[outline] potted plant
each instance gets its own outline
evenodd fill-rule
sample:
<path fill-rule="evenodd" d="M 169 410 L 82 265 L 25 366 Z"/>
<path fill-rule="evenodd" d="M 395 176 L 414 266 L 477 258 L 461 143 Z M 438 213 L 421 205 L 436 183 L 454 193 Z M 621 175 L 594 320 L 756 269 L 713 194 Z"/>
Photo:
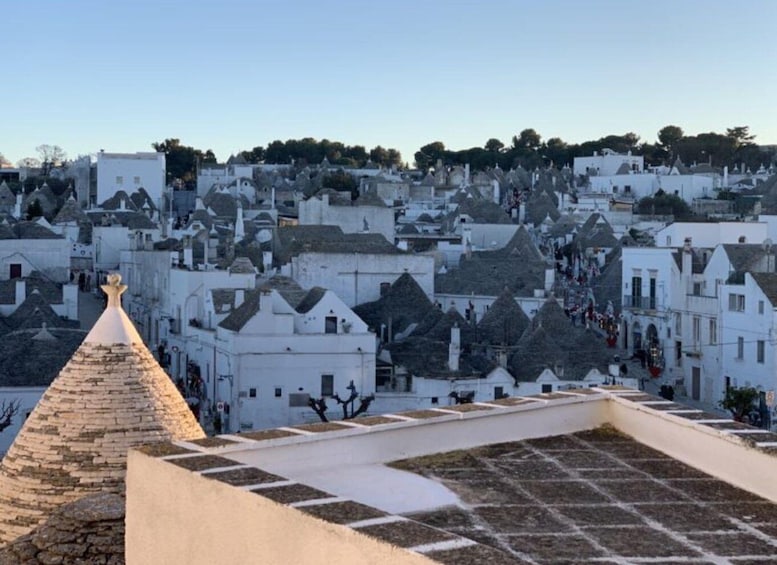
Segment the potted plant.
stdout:
<path fill-rule="evenodd" d="M 740 422 L 744 421 L 746 416 L 753 410 L 755 401 L 759 398 L 759 393 L 754 387 L 732 387 L 727 388 L 723 399 L 718 403 L 720 407 L 731 412 L 734 420 Z"/>

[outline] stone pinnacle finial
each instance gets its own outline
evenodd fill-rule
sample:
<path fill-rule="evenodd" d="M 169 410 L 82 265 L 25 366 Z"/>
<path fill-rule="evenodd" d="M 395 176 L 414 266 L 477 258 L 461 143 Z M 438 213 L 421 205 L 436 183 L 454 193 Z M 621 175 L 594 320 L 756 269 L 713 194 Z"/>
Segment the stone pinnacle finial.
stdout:
<path fill-rule="evenodd" d="M 127 289 L 127 285 L 121 284 L 121 275 L 118 273 L 112 273 L 107 276 L 107 285 L 101 285 L 102 290 L 106 293 L 108 300 L 107 307 L 114 307 L 121 308 L 121 302 L 120 297 L 123 292 Z"/>

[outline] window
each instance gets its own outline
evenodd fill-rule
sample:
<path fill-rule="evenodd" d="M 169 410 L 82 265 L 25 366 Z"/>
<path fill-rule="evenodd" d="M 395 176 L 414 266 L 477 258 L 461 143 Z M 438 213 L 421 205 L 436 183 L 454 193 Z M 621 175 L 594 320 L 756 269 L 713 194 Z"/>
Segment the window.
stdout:
<path fill-rule="evenodd" d="M 437 405 L 439 402 L 439 397 L 431 397 L 431 404 L 433 405 Z"/>
<path fill-rule="evenodd" d="M 22 278 L 22 264 L 18 263 L 11 263 L 9 266 L 9 278 L 11 279 Z"/>
<path fill-rule="evenodd" d="M 641 276 L 633 276 L 632 279 L 631 298 L 632 296 L 632 306 L 638 308 L 642 307 L 641 294 L 642 296 L 642 280 Z"/>
<path fill-rule="evenodd" d="M 701 319 L 697 316 L 693 316 L 693 324 L 692 328 L 693 334 L 693 341 L 694 345 L 700 344 L 701 338 Z"/>
<path fill-rule="evenodd" d="M 682 342 L 680 341 L 676 341 L 675 344 L 675 363 L 677 367 L 682 367 Z"/>
<path fill-rule="evenodd" d="M 758 314 L 760 315 L 764 314 L 764 302 L 763 300 L 759 300 L 758 303 Z"/>
<path fill-rule="evenodd" d="M 257 389 L 255 388 L 249 388 L 249 397 L 252 398 L 256 398 L 257 394 Z"/>
<path fill-rule="evenodd" d="M 655 276 L 651 274 L 651 278 L 649 280 L 649 299 L 650 297 L 649 306 L 650 309 L 656 309 L 656 280 Z"/>
<path fill-rule="evenodd" d="M 321 377 L 321 396 L 333 396 L 334 392 L 334 375 L 330 374 L 322 374 Z"/>
<path fill-rule="evenodd" d="M 336 316 L 327 316 L 325 319 L 325 334 L 337 334 L 337 324 L 338 320 Z"/>
<path fill-rule="evenodd" d="M 765 340 L 757 340 L 757 362 L 761 364 L 765 362 Z"/>
<path fill-rule="evenodd" d="M 666 246 L 669 247 L 671 246 L 671 236 L 666 236 Z"/>
<path fill-rule="evenodd" d="M 275 387 L 274 392 L 274 397 L 279 398 L 283 397 L 282 396 L 282 388 L 280 387 Z"/>
<path fill-rule="evenodd" d="M 497 386 L 495 387 L 494 388 L 494 399 L 500 399 L 504 397 L 504 390 L 502 386 Z"/>
<path fill-rule="evenodd" d="M 289 393 L 289 407 L 295 407 L 300 408 L 309 406 L 309 401 L 310 397 L 308 393 Z"/>
<path fill-rule="evenodd" d="M 540 385 L 542 386 L 541 392 L 544 393 L 552 393 L 552 384 L 544 384 Z"/>
<path fill-rule="evenodd" d="M 612 189 L 613 193 L 617 194 L 618 192 L 618 187 L 617 185 L 613 185 Z"/>
<path fill-rule="evenodd" d="M 138 176 L 134 176 L 133 181 L 135 185 L 140 185 L 140 177 Z"/>
<path fill-rule="evenodd" d="M 123 176 L 116 176 L 116 185 L 123 185 Z"/>
<path fill-rule="evenodd" d="M 717 344 L 717 320 L 709 320 L 709 345 L 713 345 Z"/>
<path fill-rule="evenodd" d="M 631 186 L 629 185 L 625 185 L 624 188 L 624 193 L 626 194 L 630 194 L 631 192 Z"/>
<path fill-rule="evenodd" d="M 744 312 L 745 308 L 745 295 L 731 293 L 733 294 L 729 294 L 729 311 L 733 311 Z"/>
<path fill-rule="evenodd" d="M 694 282 L 693 285 L 693 295 L 696 296 L 701 296 L 702 294 L 702 283 L 700 282 Z"/>
<path fill-rule="evenodd" d="M 744 341 L 743 337 L 738 337 L 737 340 L 737 359 L 743 359 L 744 355 Z"/>

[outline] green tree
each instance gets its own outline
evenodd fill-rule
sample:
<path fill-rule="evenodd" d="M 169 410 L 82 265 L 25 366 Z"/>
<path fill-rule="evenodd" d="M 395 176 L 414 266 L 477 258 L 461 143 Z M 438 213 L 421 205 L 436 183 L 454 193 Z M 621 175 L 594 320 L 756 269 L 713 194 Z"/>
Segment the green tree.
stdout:
<path fill-rule="evenodd" d="M 486 151 L 494 153 L 499 153 L 505 148 L 504 144 L 499 139 L 495 138 L 490 138 L 486 143 L 484 147 Z"/>
<path fill-rule="evenodd" d="M 672 215 L 678 220 L 687 219 L 691 218 L 693 214 L 689 206 L 682 198 L 677 195 L 665 193 L 663 190 L 659 189 L 654 196 L 640 199 L 637 203 L 637 213 L 645 215 Z"/>
<path fill-rule="evenodd" d="M 444 142 L 436 141 L 421 147 L 419 151 L 414 154 L 416 166 L 421 169 L 427 169 L 435 165 L 438 159 L 445 160 L 446 152 Z"/>
<path fill-rule="evenodd" d="M 342 170 L 338 170 L 324 177 L 322 181 L 323 188 L 328 188 L 339 191 L 347 191 L 351 193 L 351 198 L 354 199 L 358 196 L 358 183 L 354 177 Z"/>
<path fill-rule="evenodd" d="M 379 145 L 369 151 L 369 157 L 372 162 L 379 165 L 383 165 L 387 163 L 388 159 L 388 151 L 384 148 Z"/>
<path fill-rule="evenodd" d="M 180 179 L 186 182 L 188 188 L 191 188 L 196 181 L 196 170 L 199 162 L 216 162 L 215 154 L 210 149 L 203 152 L 190 146 L 183 145 L 178 138 L 168 138 L 161 142 L 156 142 L 151 144 L 156 151 L 165 153 L 168 180 Z"/>
<path fill-rule="evenodd" d="M 26 212 L 26 219 L 30 221 L 36 218 L 40 217 L 44 215 L 42 207 L 39 200 L 35 199 L 28 206 Z"/>
<path fill-rule="evenodd" d="M 674 125 L 668 125 L 659 130 L 657 135 L 659 142 L 665 149 L 671 153 L 677 142 L 684 137 L 684 132 L 681 127 Z"/>
<path fill-rule="evenodd" d="M 726 135 L 733 143 L 736 150 L 737 149 L 743 146 L 752 144 L 756 136 L 749 133 L 749 126 L 739 126 L 731 128 L 727 128 Z"/>
<path fill-rule="evenodd" d="M 515 149 L 520 149 L 537 150 L 541 144 L 541 136 L 532 128 L 528 128 L 523 130 L 522 130 L 518 136 L 513 136 L 512 142 Z"/>
<path fill-rule="evenodd" d="M 732 387 L 727 388 L 723 399 L 719 403 L 720 407 L 731 412 L 734 420 L 739 421 L 743 421 L 745 417 L 755 406 L 755 402 L 759 397 L 759 393 L 754 387 Z"/>

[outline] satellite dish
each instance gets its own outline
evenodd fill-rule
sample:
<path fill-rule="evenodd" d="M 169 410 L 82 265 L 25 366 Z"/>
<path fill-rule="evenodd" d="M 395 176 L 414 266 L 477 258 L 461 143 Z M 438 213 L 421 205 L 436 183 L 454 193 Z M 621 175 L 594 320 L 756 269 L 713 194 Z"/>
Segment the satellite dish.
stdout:
<path fill-rule="evenodd" d="M 259 243 L 263 243 L 268 242 L 272 240 L 272 235 L 270 231 L 265 229 L 266 230 L 260 230 L 256 235 L 256 239 Z"/>

